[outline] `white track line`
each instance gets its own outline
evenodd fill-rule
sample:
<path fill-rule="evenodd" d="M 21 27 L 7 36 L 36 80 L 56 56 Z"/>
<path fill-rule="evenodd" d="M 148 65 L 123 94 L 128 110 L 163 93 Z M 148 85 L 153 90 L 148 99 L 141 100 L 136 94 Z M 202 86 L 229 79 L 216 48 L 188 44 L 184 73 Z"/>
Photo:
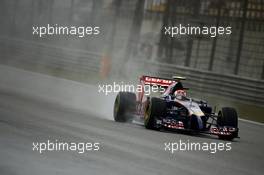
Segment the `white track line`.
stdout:
<path fill-rule="evenodd" d="M 239 120 L 245 122 L 257 125 L 262 126 L 264 126 L 264 123 L 257 122 L 245 119 L 239 118 Z"/>

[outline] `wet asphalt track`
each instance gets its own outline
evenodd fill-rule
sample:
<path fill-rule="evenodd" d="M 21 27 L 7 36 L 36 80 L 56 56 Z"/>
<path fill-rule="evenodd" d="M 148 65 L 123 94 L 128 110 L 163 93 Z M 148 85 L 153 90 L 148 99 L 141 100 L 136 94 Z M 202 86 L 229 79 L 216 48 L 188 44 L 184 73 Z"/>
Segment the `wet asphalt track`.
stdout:
<path fill-rule="evenodd" d="M 146 130 L 143 126 L 136 124 L 126 124 L 116 123 L 110 119 L 112 114 L 106 117 L 102 117 L 98 115 L 49 102 L 40 98 L 34 98 L 5 89 L 0 91 L 0 175 L 40 175 L 56 174 L 75 175 L 83 174 L 100 175 L 104 174 L 123 175 L 135 175 L 176 174 L 180 175 L 191 174 L 211 175 L 236 174 L 240 175 L 249 174 L 263 174 L 264 168 L 263 134 L 264 130 L 263 126 L 242 122 L 239 123 L 240 129 L 240 139 L 236 139 L 232 144 L 232 150 L 227 152 L 218 152 L 214 154 L 209 152 L 195 151 L 178 151 L 172 154 L 164 150 L 164 142 L 177 142 L 181 140 L 193 142 L 221 142 L 214 137 L 209 136 L 193 136 L 174 133 L 160 132 Z M 36 151 L 32 151 L 32 142 L 46 142 L 48 139 L 66 142 L 100 142 L 100 151 L 88 152 L 81 154 L 75 152 L 65 151 L 40 153 Z M 100 110 L 95 107 L 94 110 Z"/>

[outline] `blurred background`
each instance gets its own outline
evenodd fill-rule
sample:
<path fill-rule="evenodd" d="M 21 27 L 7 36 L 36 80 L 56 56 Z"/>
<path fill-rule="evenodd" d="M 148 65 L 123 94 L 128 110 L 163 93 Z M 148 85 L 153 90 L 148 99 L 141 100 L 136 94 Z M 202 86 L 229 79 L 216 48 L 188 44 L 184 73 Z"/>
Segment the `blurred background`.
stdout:
<path fill-rule="evenodd" d="M 186 76 L 189 80 L 186 84 L 191 87 L 191 92 L 197 96 L 209 98 L 214 103 L 222 103 L 238 107 L 247 116 L 254 112 L 254 116 L 260 116 L 263 110 L 264 101 L 264 0 L 0 0 L 0 64 L 3 64 L 20 68 L 87 83 L 93 83 L 110 82 L 114 80 L 134 81 L 141 74 L 169 77 L 176 74 Z M 100 26 L 100 35 L 82 37 L 60 35 L 46 36 L 41 38 L 32 34 L 32 26 L 47 26 L 47 24 L 63 26 Z M 199 35 L 188 35 L 177 36 L 173 38 L 168 35 L 164 35 L 164 26 L 176 26 L 180 24 L 195 26 L 232 26 L 232 34 L 213 38 Z"/>

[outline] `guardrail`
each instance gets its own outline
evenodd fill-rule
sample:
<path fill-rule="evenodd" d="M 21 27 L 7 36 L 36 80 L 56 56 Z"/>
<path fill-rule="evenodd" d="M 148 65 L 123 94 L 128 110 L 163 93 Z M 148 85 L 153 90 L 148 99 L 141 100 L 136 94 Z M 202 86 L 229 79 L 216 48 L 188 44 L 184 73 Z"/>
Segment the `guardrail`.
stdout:
<path fill-rule="evenodd" d="M 182 75 L 188 77 L 188 81 L 184 83 L 196 92 L 203 92 L 217 95 L 227 97 L 234 100 L 253 104 L 259 106 L 264 106 L 264 81 L 231 75 L 223 74 L 188 68 L 180 66 L 150 61 L 136 60 L 132 61 L 135 66 L 129 71 L 136 72 L 137 76 L 141 74 L 154 75 L 164 77 L 170 77 L 173 75 Z M 1 63 L 6 62 L 14 62 L 24 64 L 46 66 L 53 69 L 58 69 L 70 72 L 75 72 L 89 75 L 91 73 L 99 73 L 100 67 L 101 54 L 80 50 L 64 48 L 28 41 L 4 38 L 0 38 L 0 49 Z M 132 66 L 130 63 L 128 67 Z"/>

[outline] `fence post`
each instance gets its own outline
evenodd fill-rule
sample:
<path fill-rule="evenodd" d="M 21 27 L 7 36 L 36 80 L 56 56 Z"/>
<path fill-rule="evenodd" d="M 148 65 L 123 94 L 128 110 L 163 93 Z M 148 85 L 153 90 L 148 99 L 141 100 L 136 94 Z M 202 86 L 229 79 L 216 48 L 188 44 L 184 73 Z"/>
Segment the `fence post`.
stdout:
<path fill-rule="evenodd" d="M 243 45 L 244 35 L 245 25 L 247 12 L 248 0 L 244 0 L 243 9 L 243 13 L 241 27 L 239 38 L 238 48 L 237 53 L 235 67 L 234 74 L 237 75 L 238 75 L 239 71 L 239 66 L 240 62 L 241 52 Z"/>
<path fill-rule="evenodd" d="M 134 54 L 136 47 L 140 38 L 140 33 L 143 20 L 144 10 L 145 0 L 138 0 L 136 3 L 136 7 L 134 12 L 134 16 L 132 20 L 132 25 L 130 30 L 129 37 L 126 48 L 125 52 L 125 56 L 124 60 L 125 64 L 130 58 L 131 54 Z"/>
<path fill-rule="evenodd" d="M 264 61 L 262 67 L 262 72 L 261 79 L 264 80 Z"/>
<path fill-rule="evenodd" d="M 193 36 L 189 36 L 188 40 L 187 41 L 186 57 L 184 66 L 189 67 L 190 67 L 191 63 L 192 54 L 194 42 L 195 37 Z M 201 4 L 200 0 L 197 0 L 192 4 L 193 10 L 192 18 L 195 20 L 197 20 L 197 18 L 199 15 Z"/>
<path fill-rule="evenodd" d="M 191 56 L 192 54 L 193 43 L 193 39 L 192 38 L 188 38 L 187 44 L 186 57 L 184 66 L 186 67 L 190 67 Z"/>
<path fill-rule="evenodd" d="M 95 25 L 96 21 L 98 21 L 100 16 L 99 14 L 101 14 L 103 10 L 103 1 L 101 0 L 92 0 L 92 10 L 90 16 L 90 23 L 91 25 Z M 115 6 L 118 5 L 117 3 Z M 121 3 L 120 1 L 119 3 Z"/>
<path fill-rule="evenodd" d="M 70 6 L 68 19 L 68 23 L 71 24 L 72 22 L 74 11 L 74 0 L 71 0 L 70 2 Z"/>
<path fill-rule="evenodd" d="M 17 15 L 19 8 L 19 2 L 18 0 L 14 0 L 13 3 L 13 9 L 12 9 L 13 11 L 11 24 L 9 32 L 10 32 L 10 35 L 13 35 L 16 31 L 16 19 L 17 21 L 16 17 L 17 19 Z"/>
<path fill-rule="evenodd" d="M 30 13 L 31 17 L 30 15 L 30 22 L 32 23 L 29 23 L 33 26 L 35 22 L 35 17 L 34 19 L 35 13 L 35 0 L 31 0 L 31 7 L 30 5 L 31 11 L 31 15 Z"/>
<path fill-rule="evenodd" d="M 218 36 L 216 35 L 214 38 L 213 42 L 212 47 L 210 58 L 208 70 L 211 71 L 213 70 L 214 59 L 215 57 L 215 53 L 217 41 Z M 220 14 L 221 9 L 220 0 L 218 0 L 217 15 L 216 24 L 216 28 L 220 27 L 219 26 L 221 13 Z"/>
<path fill-rule="evenodd" d="M 51 25 L 53 22 L 53 12 L 54 0 L 49 0 L 48 3 L 48 21 Z"/>
<path fill-rule="evenodd" d="M 164 28 L 168 26 L 169 22 L 170 10 L 171 0 L 166 0 L 165 3 L 166 7 L 165 5 L 165 11 L 163 13 L 162 24 L 160 37 L 159 41 L 157 54 L 159 61 L 164 61 L 160 58 L 163 56 L 165 48 L 168 46 L 168 36 L 164 34 L 165 29 Z"/>
<path fill-rule="evenodd" d="M 106 77 L 107 79 L 110 74 L 111 70 L 111 65 L 113 54 L 113 52 L 115 48 L 115 44 L 116 30 L 117 24 L 120 14 L 120 10 L 123 0 L 115 0 L 114 3 L 114 14 L 112 20 L 112 25 L 110 29 L 110 36 L 108 39 L 108 41 L 106 47 L 106 52 L 101 59 L 101 71 L 100 69 L 101 78 L 105 79 Z"/>

